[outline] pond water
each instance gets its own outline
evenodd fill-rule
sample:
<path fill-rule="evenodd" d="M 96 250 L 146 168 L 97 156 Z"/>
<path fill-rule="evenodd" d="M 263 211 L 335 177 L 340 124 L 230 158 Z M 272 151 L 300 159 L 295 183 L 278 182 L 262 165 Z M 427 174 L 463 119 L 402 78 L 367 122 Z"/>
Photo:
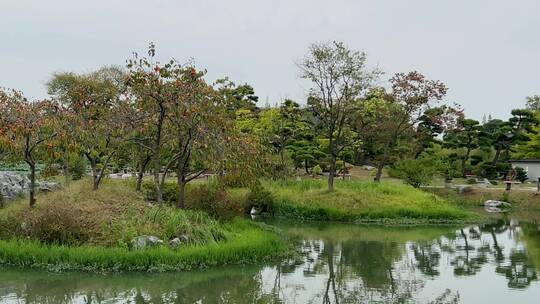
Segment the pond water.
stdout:
<path fill-rule="evenodd" d="M 131 273 L 108 275 L 81 273 L 51 273 L 42 271 L 0 268 L 0 303 L 536 303 L 540 297 L 540 283 L 537 278 L 540 271 L 540 235 L 538 224 L 508 220 L 501 220 L 494 224 L 457 227 L 417 227 L 413 228 L 327 224 L 302 224 L 290 222 L 274 223 L 296 238 L 302 253 L 299 257 L 273 264 L 244 267 L 227 267 L 202 271 L 157 274 Z"/>

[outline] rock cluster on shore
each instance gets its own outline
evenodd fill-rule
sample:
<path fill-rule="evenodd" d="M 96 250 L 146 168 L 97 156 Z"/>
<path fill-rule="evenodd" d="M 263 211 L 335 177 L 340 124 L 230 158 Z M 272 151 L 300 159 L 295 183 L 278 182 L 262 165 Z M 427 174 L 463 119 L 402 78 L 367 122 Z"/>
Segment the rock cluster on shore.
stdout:
<path fill-rule="evenodd" d="M 29 185 L 29 180 L 27 177 L 19 175 L 14 173 L 8 172 L 0 172 L 0 194 L 5 198 L 3 199 L 9 200 L 14 198 L 19 195 L 23 195 L 28 193 Z"/>
<path fill-rule="evenodd" d="M 18 196 L 22 195 L 26 195 L 29 191 L 30 183 L 29 179 L 25 176 L 21 175 L 11 172 L 0 172 L 0 193 L 4 200 L 9 200 L 13 199 Z M 57 182 L 49 181 L 41 181 L 36 183 L 36 191 L 47 192 L 57 190 L 61 187 Z"/>

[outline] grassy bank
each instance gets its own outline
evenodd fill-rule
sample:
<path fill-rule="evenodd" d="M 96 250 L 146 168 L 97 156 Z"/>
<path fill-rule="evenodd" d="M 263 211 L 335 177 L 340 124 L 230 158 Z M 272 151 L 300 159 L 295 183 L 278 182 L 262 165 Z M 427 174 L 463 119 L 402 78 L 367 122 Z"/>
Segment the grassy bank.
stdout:
<path fill-rule="evenodd" d="M 326 180 L 304 180 L 300 181 L 274 182 L 264 183 L 265 187 L 275 195 L 275 209 L 277 214 L 284 217 L 317 220 L 346 221 L 361 221 L 365 222 L 376 221 L 401 222 L 433 222 L 439 223 L 469 220 L 474 216 L 469 212 L 450 203 L 436 195 L 425 192 L 403 184 L 381 182 L 377 183 L 366 181 L 336 181 L 334 192 L 326 192 Z"/>
<path fill-rule="evenodd" d="M 18 240 L 0 241 L 0 263 L 15 266 L 44 268 L 55 271 L 70 270 L 95 271 L 161 271 L 184 270 L 230 264 L 259 263 L 285 253 L 287 248 L 276 234 L 258 229 L 253 226 L 244 224 L 242 229 L 237 227 L 234 231 L 237 235 L 227 241 L 201 246 L 190 246 L 177 250 L 161 247 L 135 251 L 124 248 L 115 247 L 111 248 L 84 245 L 76 247 L 44 244 L 38 241 Z"/>
<path fill-rule="evenodd" d="M 529 212 L 527 211 L 535 212 L 540 211 L 540 195 L 536 191 L 518 190 L 505 191 L 504 189 L 494 188 L 471 188 L 466 189 L 463 193 L 457 193 L 456 189 L 444 188 L 427 188 L 426 190 L 439 196 L 457 205 L 468 208 L 483 207 L 486 200 L 500 200 L 510 202 L 512 206 L 513 211 Z"/>
<path fill-rule="evenodd" d="M 283 254 L 287 248 L 280 236 L 261 225 L 238 219 L 224 221 L 215 219 L 200 211 L 178 209 L 166 206 L 151 207 L 144 201 L 143 197 L 132 189 L 127 182 L 109 180 L 105 182 L 99 191 L 91 191 L 88 181 L 78 182 L 63 190 L 38 196 L 38 205 L 30 210 L 24 201 L 10 203 L 6 208 L 0 210 L 0 263 L 28 267 L 41 267 L 63 270 L 142 270 L 146 271 L 179 270 L 219 265 L 257 262 Z M 166 242 L 181 235 L 188 240 L 178 250 L 170 249 L 166 246 L 141 250 L 130 250 L 130 240 L 140 235 L 153 235 Z"/>

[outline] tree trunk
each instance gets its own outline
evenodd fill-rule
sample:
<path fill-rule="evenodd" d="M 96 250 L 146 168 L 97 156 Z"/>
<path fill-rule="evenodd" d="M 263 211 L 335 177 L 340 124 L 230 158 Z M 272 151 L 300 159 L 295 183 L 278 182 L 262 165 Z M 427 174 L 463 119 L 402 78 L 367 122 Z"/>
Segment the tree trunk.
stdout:
<path fill-rule="evenodd" d="M 308 174 L 310 174 L 308 165 L 308 161 L 306 160 L 304 160 L 304 166 L 306 174 L 310 175 Z"/>
<path fill-rule="evenodd" d="M 492 161 L 492 165 L 495 166 L 497 165 L 495 164 L 497 164 L 500 157 L 501 152 L 501 148 L 499 147 L 497 147 L 496 150 L 496 152 Z"/>
<path fill-rule="evenodd" d="M 179 183 L 179 189 L 177 201 L 177 207 L 181 209 L 184 209 L 185 207 L 185 188 L 186 184 L 185 181 L 183 181 Z"/>
<path fill-rule="evenodd" d="M 379 182 L 381 178 L 382 174 L 382 171 L 386 163 L 386 157 L 387 159 L 386 151 L 379 163 L 377 167 L 377 171 L 374 180 L 375 182 Z"/>
<path fill-rule="evenodd" d="M 155 191 L 156 201 L 158 204 L 163 202 L 163 198 L 160 180 L 160 175 L 159 177 L 161 167 L 159 161 L 159 160 L 154 159 L 155 164 L 154 165 L 154 169 L 153 171 L 154 177 Z"/>
<path fill-rule="evenodd" d="M 334 155 L 332 155 L 330 164 L 328 180 L 328 192 L 333 192 L 334 190 L 334 179 L 336 168 L 336 156 Z"/>
<path fill-rule="evenodd" d="M 94 158 L 87 156 L 87 157 L 89 160 L 91 166 L 92 174 L 92 186 L 93 184 L 92 190 L 94 191 L 98 189 L 98 171 L 96 161 Z"/>
<path fill-rule="evenodd" d="M 385 147 L 385 149 L 383 155 L 377 167 L 377 170 L 376 175 L 374 179 L 375 182 L 379 182 L 382 176 L 382 171 L 385 165 L 389 155 L 391 146 L 392 145 L 392 141 L 388 141 Z"/>
<path fill-rule="evenodd" d="M 465 155 L 462 159 L 461 164 L 462 173 L 462 177 L 466 178 L 466 163 L 469 158 L 469 156 L 471 151 L 470 147 L 469 149 L 468 147 Z"/>
<path fill-rule="evenodd" d="M 24 156 L 25 162 L 29 165 L 30 169 L 30 174 L 29 178 L 30 178 L 29 200 L 29 204 L 30 208 L 34 207 L 36 203 L 35 194 L 35 162 L 32 157 L 31 152 L 33 148 L 30 145 L 30 136 L 26 134 L 25 143 L 25 149 Z"/>
<path fill-rule="evenodd" d="M 138 173 L 137 174 L 136 187 L 136 191 L 140 191 L 141 190 L 142 182 L 144 175 L 144 173 L 146 170 L 147 165 L 150 160 L 150 156 L 148 155 L 146 155 L 141 161 L 139 167 Z"/>
<path fill-rule="evenodd" d="M 364 148 L 365 144 L 361 144 L 360 148 L 356 151 L 355 160 L 357 165 L 364 165 L 366 160 Z"/>
<path fill-rule="evenodd" d="M 68 185 L 70 180 L 69 175 L 69 154 L 67 150 L 67 149 L 64 148 L 63 151 L 63 173 L 66 187 Z"/>
<path fill-rule="evenodd" d="M 177 200 L 177 207 L 181 209 L 185 209 L 185 188 L 186 182 L 185 175 L 186 173 L 184 169 L 183 162 L 179 162 L 177 173 L 177 183 L 179 187 L 178 195 Z"/>
<path fill-rule="evenodd" d="M 30 161 L 27 160 L 28 165 L 29 163 L 30 169 L 30 180 L 29 199 L 29 205 L 32 209 L 34 207 L 36 203 L 35 194 L 35 164 L 34 162 L 30 160 Z"/>
<path fill-rule="evenodd" d="M 156 200 L 158 204 L 162 204 L 163 200 L 162 186 L 159 175 L 161 170 L 161 146 L 163 123 L 164 123 L 166 111 L 162 101 L 159 105 L 160 108 L 158 120 L 156 125 L 157 131 L 153 149 L 153 154 L 154 170 L 153 175 L 154 173 L 154 180 L 156 196 Z"/>

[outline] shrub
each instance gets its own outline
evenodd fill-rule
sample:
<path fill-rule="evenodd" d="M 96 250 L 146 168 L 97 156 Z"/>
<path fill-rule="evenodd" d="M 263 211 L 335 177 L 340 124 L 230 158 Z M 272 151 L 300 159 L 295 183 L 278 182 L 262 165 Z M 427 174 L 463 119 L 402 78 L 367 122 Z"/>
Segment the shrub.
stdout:
<path fill-rule="evenodd" d="M 250 210 L 253 206 L 257 211 L 261 212 L 273 214 L 274 212 L 274 198 L 273 194 L 269 191 L 264 189 L 262 185 L 257 184 L 251 188 L 248 196 L 247 197 L 247 206 Z"/>
<path fill-rule="evenodd" d="M 521 167 L 515 167 L 515 169 L 514 169 L 516 173 L 516 179 L 523 183 L 524 182 L 528 180 L 528 178 L 527 173 L 525 169 Z"/>
<path fill-rule="evenodd" d="M 489 182 L 493 185 L 498 185 L 498 182 L 495 180 L 489 180 Z"/>
<path fill-rule="evenodd" d="M 467 179 L 467 184 L 472 184 L 470 185 L 476 184 L 477 184 L 477 183 L 476 179 L 472 178 L 468 178 L 470 179 Z"/>
<path fill-rule="evenodd" d="M 162 189 L 163 202 L 170 204 L 175 204 L 177 200 L 178 196 L 179 188 L 177 184 L 172 182 L 165 182 Z M 155 185 L 153 181 L 144 181 L 141 187 L 142 192 L 148 200 L 153 201 L 156 199 Z"/>
<path fill-rule="evenodd" d="M 393 170 L 391 170 L 393 175 L 403 179 L 405 183 L 409 184 L 416 188 L 418 188 L 423 185 L 427 185 L 432 179 L 437 169 L 433 160 L 429 158 L 420 158 L 416 159 L 411 159 L 403 160 L 398 162 Z"/>
<path fill-rule="evenodd" d="M 201 185 L 187 192 L 186 197 L 186 206 L 191 209 L 197 209 L 206 212 L 216 218 L 231 218 L 237 215 L 241 215 L 244 213 L 245 207 L 242 201 L 238 200 L 233 200 L 222 186 L 217 184 L 211 184 L 209 185 Z"/>
<path fill-rule="evenodd" d="M 70 157 L 68 167 L 70 175 L 73 180 L 79 180 L 86 174 L 86 170 L 87 166 L 85 158 L 79 155 L 75 155 L 72 157 Z"/>
<path fill-rule="evenodd" d="M 315 175 L 322 175 L 323 173 L 323 171 L 321 167 L 318 164 L 313 167 L 312 172 Z"/>
<path fill-rule="evenodd" d="M 479 176 L 488 178 L 489 179 L 495 179 L 506 175 L 509 170 L 511 169 L 511 165 L 507 163 L 499 163 L 495 166 L 490 163 L 484 163 L 480 165 L 479 174 Z"/>
<path fill-rule="evenodd" d="M 489 163 L 484 163 L 480 165 L 480 166 L 478 174 L 479 176 L 484 177 L 489 179 L 493 179 L 497 178 L 498 173 L 497 172 L 497 168 L 491 164 Z"/>
<path fill-rule="evenodd" d="M 504 191 L 502 195 L 501 200 L 502 201 L 510 203 L 509 191 L 508 193 L 508 191 Z"/>
<path fill-rule="evenodd" d="M 50 163 L 45 166 L 41 172 L 41 174 L 40 174 L 42 178 L 47 178 L 60 175 L 60 167 L 56 164 L 54 164 Z"/>
<path fill-rule="evenodd" d="M 219 182 L 224 186 L 234 188 L 248 187 L 252 185 L 256 179 L 248 178 L 246 178 L 244 174 L 239 170 L 230 170 L 232 171 L 227 171 L 227 173 L 221 176 L 219 176 Z"/>
<path fill-rule="evenodd" d="M 65 245 L 78 245 L 89 241 L 93 232 L 88 229 L 88 227 L 95 227 L 97 223 L 94 217 L 87 213 L 87 210 L 77 208 L 64 201 L 46 206 L 40 206 L 38 210 L 34 209 L 29 211 L 25 217 L 22 228 L 25 234 L 31 237 L 36 238 L 45 243 Z"/>

